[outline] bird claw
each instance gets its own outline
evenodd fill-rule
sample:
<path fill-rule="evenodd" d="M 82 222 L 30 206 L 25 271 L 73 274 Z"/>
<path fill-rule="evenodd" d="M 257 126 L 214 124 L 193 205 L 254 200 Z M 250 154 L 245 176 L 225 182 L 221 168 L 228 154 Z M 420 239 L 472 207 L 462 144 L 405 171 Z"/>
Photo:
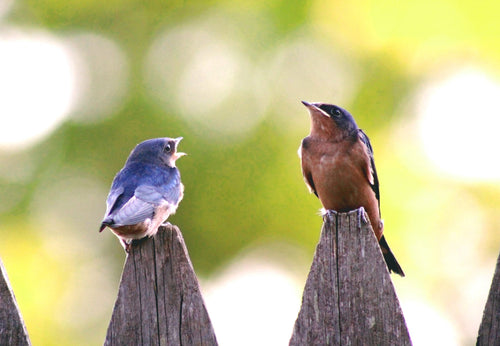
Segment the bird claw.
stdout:
<path fill-rule="evenodd" d="M 331 218 L 336 217 L 337 213 L 338 215 L 337 211 L 329 209 L 321 208 L 320 213 L 324 220 L 327 219 Z"/>
<path fill-rule="evenodd" d="M 121 239 L 122 245 L 123 246 L 126 253 L 128 254 L 130 252 L 130 248 L 131 246 L 132 240 Z"/>
<path fill-rule="evenodd" d="M 368 220 L 366 212 L 364 208 L 365 207 L 360 207 L 360 211 L 358 213 L 358 226 L 360 229 L 362 225 L 366 225 L 368 222 Z"/>
<path fill-rule="evenodd" d="M 320 209 L 320 213 L 322 216 L 333 215 L 337 215 L 337 212 L 334 210 L 322 208 Z"/>
<path fill-rule="evenodd" d="M 328 214 L 332 216 L 337 216 L 338 214 L 338 212 L 334 210 L 328 210 Z"/>
<path fill-rule="evenodd" d="M 173 227 L 171 223 L 167 221 L 165 221 L 165 222 L 161 224 L 161 226 L 168 227 Z"/>

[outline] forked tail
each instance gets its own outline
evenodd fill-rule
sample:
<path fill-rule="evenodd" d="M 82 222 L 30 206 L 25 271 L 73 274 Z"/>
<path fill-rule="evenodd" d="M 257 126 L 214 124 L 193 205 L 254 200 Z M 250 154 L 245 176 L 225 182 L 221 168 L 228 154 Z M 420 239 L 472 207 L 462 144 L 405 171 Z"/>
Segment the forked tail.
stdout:
<path fill-rule="evenodd" d="M 393 272 L 398 274 L 403 277 L 405 276 L 404 272 L 403 271 L 395 257 L 386 241 L 384 236 L 382 235 L 381 240 L 380 238 L 379 244 L 382 250 L 383 255 L 386 263 L 389 270 L 389 272 Z"/>

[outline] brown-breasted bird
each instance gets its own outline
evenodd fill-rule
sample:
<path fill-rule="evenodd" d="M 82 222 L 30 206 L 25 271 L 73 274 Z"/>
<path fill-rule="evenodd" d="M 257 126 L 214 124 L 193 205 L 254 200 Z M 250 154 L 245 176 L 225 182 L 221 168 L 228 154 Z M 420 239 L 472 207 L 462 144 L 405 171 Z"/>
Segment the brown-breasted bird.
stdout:
<path fill-rule="evenodd" d="M 176 160 L 186 154 L 177 151 L 177 147 L 182 138 L 157 138 L 144 141 L 139 144 L 133 149 L 124 166 L 117 174 L 114 179 L 106 202 L 107 209 L 99 231 L 108 226 L 121 241 L 126 251 L 128 251 L 132 240 L 155 235 L 159 227 L 171 214 L 175 213 L 178 206 L 183 197 L 184 187 L 180 179 L 180 174 L 175 164 Z"/>
<path fill-rule="evenodd" d="M 344 109 L 335 105 L 320 103 L 301 102 L 309 109 L 311 124 L 310 134 L 303 139 L 299 151 L 304 179 L 311 192 L 315 193 L 326 210 L 333 210 L 339 212 L 345 212 L 363 207 L 368 215 L 371 224 L 389 270 L 404 277 L 404 273 L 389 247 L 383 235 L 383 221 L 381 221 L 379 184 L 373 156 L 373 150 L 368 137 L 357 125 L 351 114 Z"/>

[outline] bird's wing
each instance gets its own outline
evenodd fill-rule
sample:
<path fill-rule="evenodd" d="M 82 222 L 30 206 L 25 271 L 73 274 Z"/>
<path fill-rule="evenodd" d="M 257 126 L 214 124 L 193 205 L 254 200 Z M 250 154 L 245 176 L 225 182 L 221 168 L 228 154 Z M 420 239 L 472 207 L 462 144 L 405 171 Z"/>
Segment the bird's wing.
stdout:
<path fill-rule="evenodd" d="M 310 191 L 311 192 L 312 192 L 318 197 L 317 191 L 316 191 L 314 183 L 311 172 L 308 171 L 308 172 L 303 171 L 304 179 Z"/>
<path fill-rule="evenodd" d="M 157 187 L 150 185 L 141 185 L 136 188 L 134 195 L 143 201 L 148 202 L 154 204 L 161 204 L 164 199 L 161 187 Z"/>
<path fill-rule="evenodd" d="M 378 201 L 379 209 L 380 212 L 380 201 L 379 182 L 377 174 L 374 160 L 374 156 L 373 149 L 371 145 L 370 141 L 367 135 L 360 129 L 359 132 L 359 137 L 364 144 L 366 146 L 370 161 L 369 163 L 370 165 L 369 170 L 367 170 L 367 177 L 371 187 L 374 192 Z"/>
<path fill-rule="evenodd" d="M 118 199 L 123 193 L 125 188 L 121 187 L 117 187 L 119 188 L 112 188 L 107 198 L 106 202 L 107 208 L 105 213 L 105 217 L 107 217 L 110 213 Z"/>
<path fill-rule="evenodd" d="M 149 202 L 143 200 L 134 195 L 118 210 L 111 216 L 114 224 L 119 225 L 134 225 L 138 223 L 142 222 L 148 218 L 152 218 L 154 214 L 155 205 Z"/>
<path fill-rule="evenodd" d="M 301 160 L 302 173 L 307 187 L 312 192 L 318 197 L 318 196 L 313 179 L 312 174 L 303 158 L 302 157 L 302 144 L 299 148 L 298 153 L 299 157 Z"/>
<path fill-rule="evenodd" d="M 148 218 L 153 218 L 155 210 L 157 206 L 167 203 L 161 193 L 161 189 L 157 187 L 149 185 L 140 185 L 135 189 L 134 194 L 123 206 L 112 215 L 113 220 L 115 224 L 126 225 L 133 225 L 141 222 Z"/>
<path fill-rule="evenodd" d="M 116 224 L 128 225 L 132 225 L 143 221 L 154 216 L 155 211 L 158 206 L 173 205 L 177 203 L 179 199 L 179 188 L 180 180 L 175 178 L 169 179 L 167 184 L 163 184 L 158 186 L 148 185 L 141 185 L 136 188 L 132 197 L 113 216 L 113 219 Z"/>

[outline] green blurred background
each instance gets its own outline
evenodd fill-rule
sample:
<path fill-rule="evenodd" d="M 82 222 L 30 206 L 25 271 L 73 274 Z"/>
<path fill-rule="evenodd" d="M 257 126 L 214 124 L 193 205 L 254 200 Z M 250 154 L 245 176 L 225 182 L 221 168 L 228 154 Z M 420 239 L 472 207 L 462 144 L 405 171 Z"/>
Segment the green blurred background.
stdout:
<path fill-rule="evenodd" d="M 140 141 L 155 137 L 185 137 L 180 146 L 189 155 L 178 162 L 185 188 L 185 197 L 171 222 L 181 227 L 220 342 L 224 345 L 287 345 L 300 304 L 302 290 L 321 227 L 318 199 L 308 193 L 301 176 L 297 148 L 309 130 L 309 118 L 300 100 L 329 102 L 348 108 L 371 138 L 381 183 L 381 202 L 386 237 L 408 277 L 393 278 L 415 345 L 474 345 L 500 245 L 500 173 L 498 134 L 500 111 L 500 47 L 499 2 L 452 1 L 267 1 L 0 0 L 0 252 L 34 345 L 95 345 L 103 342 L 116 295 L 125 254 L 112 232 L 97 233 L 110 183 L 132 149 Z"/>

